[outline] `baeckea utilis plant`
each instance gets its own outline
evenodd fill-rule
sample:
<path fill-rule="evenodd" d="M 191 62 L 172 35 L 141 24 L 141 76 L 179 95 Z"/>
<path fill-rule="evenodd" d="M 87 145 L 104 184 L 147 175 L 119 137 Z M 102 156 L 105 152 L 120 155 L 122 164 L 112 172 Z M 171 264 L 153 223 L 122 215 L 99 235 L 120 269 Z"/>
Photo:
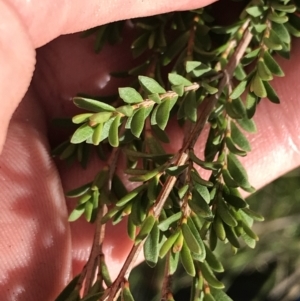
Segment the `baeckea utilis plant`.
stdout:
<path fill-rule="evenodd" d="M 161 259 L 165 264 L 160 300 L 174 300 L 171 285 L 172 276 L 180 264 L 191 278 L 191 301 L 231 300 L 223 290 L 225 285 L 215 275 L 225 270 L 214 252 L 218 244 L 227 244 L 235 254 L 243 243 L 254 249 L 258 238 L 251 228 L 254 221 L 262 221 L 263 217 L 259 213 L 252 211 L 243 195 L 255 191 L 240 160 L 252 149 L 246 135 L 257 131 L 253 117 L 261 101 L 269 101 L 278 104 L 280 100 L 272 85 L 272 78 L 285 76 L 275 57 L 290 58 L 291 36 L 300 37 L 300 0 L 253 0 L 249 1 L 228 1 L 227 6 L 236 8 L 231 22 L 224 25 L 218 21 L 220 13 L 213 5 L 190 11 L 173 13 L 119 22 L 95 28 L 84 33 L 96 35 L 95 51 L 100 51 L 106 43 L 117 43 L 122 37 L 123 27 L 129 25 L 135 28 L 136 37 L 131 46 L 133 56 L 138 62 L 134 68 L 120 72 L 112 72 L 112 76 L 132 77 L 132 86 L 118 88 L 115 96 L 98 98 L 74 96 L 73 102 L 84 111 L 71 119 L 78 127 L 70 138 L 55 149 L 53 155 L 70 162 L 76 160 L 86 167 L 90 152 L 94 148 L 105 163 L 93 181 L 66 193 L 68 198 L 77 198 L 77 205 L 70 215 L 69 221 L 73 222 L 83 215 L 88 222 L 95 223 L 96 229 L 90 257 L 81 274 L 75 277 L 56 300 L 60 301 L 133 300 L 128 277 L 139 253 L 143 252 L 147 264 L 154 268 Z M 113 282 L 110 278 L 102 247 L 107 222 L 117 223 L 126 218 L 128 236 L 132 239 L 133 246 L 117 278 Z M 166 129 L 171 120 L 177 122 L 184 132 L 184 137 L 181 147 L 173 153 L 167 152 L 163 146 L 170 142 Z M 124 172 L 131 183 L 129 190 L 116 173 L 116 167 L 122 159 L 125 163 Z M 206 143 L 202 155 L 195 151 L 195 144 L 204 133 Z"/>

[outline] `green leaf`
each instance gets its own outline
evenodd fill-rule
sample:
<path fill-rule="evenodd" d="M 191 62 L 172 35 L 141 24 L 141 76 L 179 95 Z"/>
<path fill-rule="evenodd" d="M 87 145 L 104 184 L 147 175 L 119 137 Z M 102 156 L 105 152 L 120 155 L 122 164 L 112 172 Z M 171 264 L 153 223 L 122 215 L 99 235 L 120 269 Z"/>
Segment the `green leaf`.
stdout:
<path fill-rule="evenodd" d="M 178 252 L 176 253 L 171 252 L 169 258 L 169 274 L 172 275 L 176 272 L 179 260 L 179 254 Z"/>
<path fill-rule="evenodd" d="M 209 181 L 205 180 L 201 178 L 196 170 L 192 170 L 191 173 L 191 177 L 193 181 L 201 185 L 209 187 L 213 187 L 213 183 Z"/>
<path fill-rule="evenodd" d="M 257 221 L 264 221 L 264 217 L 258 213 L 248 208 L 244 208 L 242 209 L 243 211 L 244 212 L 253 219 Z"/>
<path fill-rule="evenodd" d="M 85 113 L 77 115 L 76 115 L 72 118 L 72 122 L 76 124 L 78 124 L 88 121 L 89 117 L 93 115 L 93 113 Z"/>
<path fill-rule="evenodd" d="M 131 191 L 119 200 L 116 204 L 116 206 L 121 207 L 123 207 L 125 205 L 134 198 L 142 191 L 148 186 L 145 184 L 144 184 L 137 187 Z"/>
<path fill-rule="evenodd" d="M 234 72 L 234 76 L 238 81 L 242 81 L 246 78 L 247 74 L 245 72 L 243 67 L 241 63 L 239 63 L 236 68 Z"/>
<path fill-rule="evenodd" d="M 217 215 L 216 215 L 213 221 L 213 228 L 217 236 L 221 241 L 225 241 L 226 237 L 226 235 L 223 222 L 221 218 Z"/>
<path fill-rule="evenodd" d="M 66 196 L 70 198 L 76 198 L 83 195 L 90 190 L 92 182 L 90 182 L 88 183 L 83 185 L 66 193 Z"/>
<path fill-rule="evenodd" d="M 266 93 L 265 87 L 261 78 L 258 73 L 256 73 L 251 82 L 250 86 L 250 90 L 252 93 L 253 91 L 255 95 L 261 98 L 263 98 L 267 96 L 267 91 Z"/>
<path fill-rule="evenodd" d="M 227 162 L 228 170 L 233 179 L 238 183 L 240 187 L 245 188 L 243 187 L 247 188 L 251 187 L 251 186 L 248 181 L 248 177 L 247 173 L 245 169 L 235 155 L 229 153 L 227 156 Z"/>
<path fill-rule="evenodd" d="M 145 158 L 152 159 L 156 157 L 160 158 L 159 157 L 168 159 L 172 157 L 172 155 L 171 154 L 159 153 L 161 154 L 146 153 L 133 150 L 129 148 L 124 148 L 123 150 L 126 155 L 135 159 L 141 158 Z"/>
<path fill-rule="evenodd" d="M 134 41 L 131 46 L 133 57 L 136 58 L 142 54 L 148 47 L 147 40 L 148 42 L 149 36 L 149 32 L 146 32 L 142 34 L 137 38 Z"/>
<path fill-rule="evenodd" d="M 202 65 L 202 62 L 198 61 L 187 61 L 186 64 L 186 72 L 189 73 L 201 65 Z"/>
<path fill-rule="evenodd" d="M 94 145 L 99 145 L 99 144 L 101 141 L 102 134 L 103 128 L 103 123 L 99 123 L 95 128 L 92 136 L 92 141 Z"/>
<path fill-rule="evenodd" d="M 184 165 L 178 166 L 172 166 L 166 169 L 166 173 L 172 176 L 176 176 L 176 177 L 180 175 L 188 166 L 188 164 Z"/>
<path fill-rule="evenodd" d="M 228 187 L 238 187 L 238 186 L 237 182 L 233 179 L 228 170 L 229 169 L 223 168 L 222 171 L 222 176 L 225 183 Z"/>
<path fill-rule="evenodd" d="M 263 60 L 264 59 L 259 59 L 257 65 L 257 71 L 260 78 L 264 81 L 269 81 L 273 79 L 272 73 L 271 72 Z"/>
<path fill-rule="evenodd" d="M 139 138 L 142 132 L 144 127 L 145 119 L 147 118 L 146 113 L 146 108 L 144 107 L 142 107 L 138 109 L 137 110 L 132 117 L 131 124 L 131 130 L 132 134 L 138 138 Z"/>
<path fill-rule="evenodd" d="M 146 262 L 149 266 L 153 268 L 157 264 L 159 252 L 159 245 L 158 247 L 159 239 L 159 230 L 158 225 L 156 220 L 151 231 L 145 242 L 144 247 L 144 255 Z"/>
<path fill-rule="evenodd" d="M 55 300 L 56 301 L 64 301 L 69 300 L 68 297 L 69 299 L 71 295 L 75 290 L 77 285 L 78 279 L 79 281 L 80 273 L 79 275 L 75 276 L 68 284 Z M 78 295 L 79 298 L 79 293 L 80 292 L 76 291 Z M 75 298 L 74 300 L 76 300 Z"/>
<path fill-rule="evenodd" d="M 287 29 L 284 24 L 274 23 L 272 23 L 272 28 L 276 33 L 281 40 L 285 43 L 291 43 L 291 38 L 289 33 Z"/>
<path fill-rule="evenodd" d="M 202 63 L 200 64 L 202 65 L 200 65 L 191 71 L 191 73 L 194 77 L 199 78 L 212 70 L 212 68 Z"/>
<path fill-rule="evenodd" d="M 230 124 L 231 134 L 231 138 L 233 142 L 237 145 L 243 150 L 249 152 L 247 151 L 251 151 L 251 147 L 249 141 L 239 129 L 236 125 L 235 122 L 231 121 Z"/>
<path fill-rule="evenodd" d="M 264 84 L 267 94 L 267 98 L 272 102 L 276 104 L 279 104 L 280 102 L 280 100 L 276 92 L 273 88 L 268 82 L 264 82 Z"/>
<path fill-rule="evenodd" d="M 184 240 L 182 248 L 180 252 L 180 258 L 183 266 L 185 270 L 190 276 L 194 277 L 195 275 L 196 274 L 194 265 L 190 250 L 189 249 L 185 241 Z"/>
<path fill-rule="evenodd" d="M 74 132 L 74 133 L 71 138 L 71 143 L 76 144 L 77 144 L 81 143 L 85 141 L 91 137 L 92 137 L 94 130 L 95 129 L 91 127 L 86 123 L 82 125 Z"/>
<path fill-rule="evenodd" d="M 208 205 L 210 202 L 210 194 L 207 187 L 199 184 L 195 182 L 194 187 L 201 196 L 206 202 Z"/>
<path fill-rule="evenodd" d="M 300 30 L 300 17 L 295 14 L 291 14 L 290 16 L 289 14 L 289 22 L 295 29 Z"/>
<path fill-rule="evenodd" d="M 118 129 L 120 124 L 121 116 L 118 114 L 114 119 L 109 130 L 108 139 L 109 142 L 112 147 L 118 147 L 119 145 L 119 138 Z"/>
<path fill-rule="evenodd" d="M 292 36 L 296 37 L 300 37 L 300 31 L 294 27 L 294 26 L 289 23 L 286 23 L 285 26 L 288 31 Z"/>
<path fill-rule="evenodd" d="M 199 261 L 203 262 L 205 259 L 206 255 L 206 251 L 204 243 L 201 237 L 200 233 L 197 228 L 192 218 L 188 216 L 187 220 L 187 224 L 195 238 L 200 248 L 200 252 L 198 254 L 192 253 L 193 258 Z"/>
<path fill-rule="evenodd" d="M 247 94 L 246 101 L 246 107 L 247 115 L 248 119 L 252 118 L 254 116 L 256 109 L 258 99 L 256 95 L 252 92 L 250 92 Z"/>
<path fill-rule="evenodd" d="M 227 226 L 229 225 L 224 224 L 224 226 L 226 233 L 226 237 L 228 240 L 234 247 L 239 248 L 240 248 L 240 245 L 236 234 L 233 227 Z"/>
<path fill-rule="evenodd" d="M 234 119 L 238 119 L 243 118 L 246 116 L 246 109 L 243 102 L 239 96 L 238 98 L 234 99 L 232 99 L 229 103 L 229 100 L 226 104 L 226 111 L 229 116 Z"/>
<path fill-rule="evenodd" d="M 127 301 L 135 301 L 129 288 L 129 284 L 125 285 L 127 286 L 124 285 L 124 287 L 122 291 L 122 300 Z"/>
<path fill-rule="evenodd" d="M 209 238 L 209 244 L 211 251 L 214 251 L 216 248 L 218 242 L 218 238 L 215 232 L 213 227 L 210 227 Z"/>
<path fill-rule="evenodd" d="M 130 181 L 139 182 L 143 182 L 148 181 L 160 173 L 164 168 L 164 166 L 158 166 L 158 167 L 152 170 L 148 171 L 145 172 L 147 173 L 141 173 L 143 174 L 132 177 L 129 178 Z"/>
<path fill-rule="evenodd" d="M 188 80 L 184 77 L 178 74 L 174 73 L 169 73 L 168 75 L 168 79 L 171 84 L 174 85 L 183 85 L 184 87 L 191 86 L 193 83 Z"/>
<path fill-rule="evenodd" d="M 205 200 L 199 193 L 195 188 L 193 191 L 192 197 L 188 202 L 190 207 L 196 214 L 201 216 L 205 218 L 210 218 L 212 217 L 212 213 L 210 208 L 206 201 Z"/>
<path fill-rule="evenodd" d="M 254 27 L 256 32 L 258 33 L 262 33 L 267 27 L 267 25 L 265 24 L 253 24 Z"/>
<path fill-rule="evenodd" d="M 114 119 L 115 118 L 111 118 L 103 124 L 103 127 L 101 133 L 101 137 L 100 142 L 104 140 L 108 137 L 110 128 L 112 123 L 113 123 Z"/>
<path fill-rule="evenodd" d="M 151 94 L 158 93 L 158 94 L 162 93 L 166 93 L 166 91 L 158 82 L 153 79 L 149 77 L 143 76 L 139 76 L 138 79 L 141 86 L 145 91 L 147 93 Z"/>
<path fill-rule="evenodd" d="M 206 253 L 206 257 L 205 259 L 207 263 L 210 267 L 213 270 L 220 273 L 224 271 L 223 265 L 222 264 L 215 255 L 206 244 L 204 244 Z"/>
<path fill-rule="evenodd" d="M 188 91 L 185 96 L 184 101 L 183 99 L 184 113 L 185 115 L 190 121 L 195 122 L 197 121 L 197 106 L 196 95 L 195 91 Z"/>
<path fill-rule="evenodd" d="M 280 15 L 275 12 L 276 11 L 272 11 L 267 15 L 269 16 L 267 16 L 269 20 L 273 21 L 272 24 L 277 24 L 275 23 L 281 24 L 286 23 L 288 21 L 288 17 L 285 15 Z M 273 26 L 272 27 L 273 29 Z"/>
<path fill-rule="evenodd" d="M 113 283 L 112 282 L 107 266 L 105 262 L 105 258 L 104 255 L 100 255 L 100 267 L 102 276 L 104 281 L 107 286 L 109 286 Z"/>
<path fill-rule="evenodd" d="M 71 222 L 75 221 L 79 218 L 80 218 L 83 213 L 84 213 L 85 209 L 85 204 L 83 204 L 78 206 L 74 209 L 73 210 L 69 216 L 68 221 Z"/>
<path fill-rule="evenodd" d="M 248 7 L 246 10 L 246 11 L 250 16 L 255 17 L 260 17 L 264 12 L 261 6 L 250 6 L 252 7 Z"/>
<path fill-rule="evenodd" d="M 172 91 L 173 91 L 178 94 L 179 97 L 183 96 L 184 92 L 185 92 L 184 87 L 183 85 L 172 85 L 171 87 Z"/>
<path fill-rule="evenodd" d="M 267 66 L 272 73 L 277 76 L 282 77 L 284 76 L 284 73 L 279 65 L 276 61 L 271 55 L 268 51 L 265 51 L 264 56 L 264 61 Z"/>
<path fill-rule="evenodd" d="M 222 163 L 218 162 L 208 162 L 200 160 L 194 153 L 195 152 L 191 151 L 189 153 L 189 158 L 195 163 L 200 166 L 204 169 L 211 170 L 217 170 L 222 167 Z"/>
<path fill-rule="evenodd" d="M 103 224 L 104 224 L 113 217 L 121 211 L 123 210 L 118 207 L 114 207 L 111 209 L 102 217 L 101 222 Z"/>
<path fill-rule="evenodd" d="M 103 123 L 104 123 L 109 120 L 112 115 L 112 112 L 98 112 L 100 113 L 91 114 L 93 115 L 89 118 L 90 122 L 90 125 L 93 126 L 94 124 Z"/>
<path fill-rule="evenodd" d="M 73 100 L 74 104 L 78 107 L 89 111 L 96 112 L 100 112 L 105 111 L 114 112 L 115 110 L 115 108 L 105 103 L 95 100 L 86 98 L 78 97 L 74 97 Z"/>
<path fill-rule="evenodd" d="M 280 50 L 282 49 L 282 45 L 280 42 L 279 44 L 277 40 L 276 40 L 277 42 L 275 42 L 269 38 L 265 38 L 267 37 L 263 38 L 263 41 L 266 47 L 272 50 Z"/>
<path fill-rule="evenodd" d="M 179 234 L 172 248 L 172 250 L 174 253 L 182 251 L 181 250 L 184 242 L 184 238 L 183 236 L 181 228 L 179 231 Z"/>
<path fill-rule="evenodd" d="M 247 86 L 247 81 L 245 80 L 243 81 L 242 81 L 238 84 L 230 95 L 231 100 L 232 99 L 235 99 L 241 96 L 242 94 L 245 90 Z"/>
<path fill-rule="evenodd" d="M 198 263 L 202 274 L 205 279 L 211 287 L 218 289 L 222 289 L 225 287 L 224 284 L 217 279 L 206 261 L 202 263 L 200 262 Z"/>
<path fill-rule="evenodd" d="M 75 153 L 77 149 L 77 145 L 72 144 L 70 143 L 62 152 L 59 157 L 61 161 L 62 160 L 65 160 L 69 158 Z"/>
<path fill-rule="evenodd" d="M 201 84 L 204 89 L 210 94 L 214 94 L 218 92 L 218 88 L 212 86 L 205 82 L 202 82 Z"/>
<path fill-rule="evenodd" d="M 247 152 L 236 147 L 233 141 L 230 136 L 226 136 L 225 139 L 226 146 L 230 152 L 236 155 L 242 156 L 246 156 L 247 154 Z"/>
<path fill-rule="evenodd" d="M 181 227 L 184 238 L 185 241 L 187 245 L 190 250 L 191 251 L 197 254 L 200 254 L 202 250 L 201 249 L 199 245 L 197 240 L 189 227 L 186 223 L 183 223 Z"/>
<path fill-rule="evenodd" d="M 167 98 L 164 98 L 164 100 L 158 106 L 156 114 L 156 122 L 159 127 L 163 130 L 164 130 L 167 124 L 168 124 L 171 107 L 171 100 L 168 96 Z"/>
<path fill-rule="evenodd" d="M 149 99 L 152 100 L 158 104 L 159 104 L 161 103 L 161 99 L 158 93 L 156 93 L 148 95 Z"/>
<path fill-rule="evenodd" d="M 276 54 L 278 54 L 282 57 L 286 59 L 290 59 L 291 44 L 289 44 L 282 42 L 282 49 L 280 50 L 275 51 L 278 53 Z"/>
<path fill-rule="evenodd" d="M 233 301 L 223 290 L 219 290 L 212 288 L 211 287 L 211 292 L 214 297 L 216 301 Z"/>
<path fill-rule="evenodd" d="M 238 123 L 241 128 L 250 133 L 255 133 L 257 130 L 256 126 L 253 120 L 251 119 L 245 118 L 243 119 L 237 119 L 236 122 Z"/>
<path fill-rule="evenodd" d="M 120 98 L 124 100 L 123 101 L 129 104 L 134 104 L 138 103 L 143 102 L 143 99 L 141 95 L 133 88 L 129 87 L 124 87 L 126 88 L 119 88 L 118 90 Z"/>
<path fill-rule="evenodd" d="M 242 209 L 247 207 L 247 205 L 246 201 L 242 198 L 238 196 L 232 194 L 228 194 L 224 192 L 223 195 L 223 196 L 227 203 L 238 209 Z"/>
<path fill-rule="evenodd" d="M 241 222 L 243 229 L 248 236 L 256 241 L 260 240 L 259 239 L 258 237 L 246 223 L 245 221 L 244 223 L 243 219 Z"/>
<path fill-rule="evenodd" d="M 159 252 L 159 257 L 161 258 L 165 257 L 165 256 L 167 253 L 171 248 L 177 239 L 180 233 L 181 232 L 177 230 L 177 231 L 172 234 L 167 239 L 162 245 Z"/>
<path fill-rule="evenodd" d="M 253 62 L 258 56 L 260 52 L 260 48 L 258 48 L 248 53 L 243 57 L 242 61 L 241 61 L 244 66 L 249 64 Z"/>
<path fill-rule="evenodd" d="M 256 240 L 250 237 L 249 237 L 244 231 L 241 235 L 242 238 L 247 245 L 248 246 L 253 249 L 256 247 Z"/>
<path fill-rule="evenodd" d="M 93 207 L 93 203 L 90 201 L 89 201 L 85 203 L 85 207 L 84 214 L 87 221 L 90 222 L 92 217 Z"/>
<path fill-rule="evenodd" d="M 187 43 L 190 33 L 191 32 L 187 31 L 182 34 L 169 46 L 164 54 L 163 53 L 162 63 L 165 67 L 167 65 L 180 53 Z"/>
<path fill-rule="evenodd" d="M 183 186 L 178 190 L 178 195 L 180 199 L 182 199 L 188 190 L 189 189 L 189 185 L 187 184 Z"/>
<path fill-rule="evenodd" d="M 203 301 L 216 301 L 212 294 L 208 292 L 206 293 L 204 293 Z"/>
<path fill-rule="evenodd" d="M 176 222 L 177 221 L 181 218 L 182 214 L 182 212 L 180 211 L 176 213 L 171 215 L 166 219 L 162 221 L 158 224 L 158 228 L 162 231 L 167 231 L 172 223 Z"/>
<path fill-rule="evenodd" d="M 280 11 L 288 13 L 292 13 L 296 11 L 296 6 L 293 4 L 288 5 L 286 4 L 281 4 L 277 2 L 273 2 L 273 0 L 270 4 L 272 5 L 270 6 L 279 11 Z"/>
<path fill-rule="evenodd" d="M 223 222 L 232 227 L 234 227 L 238 225 L 237 221 L 236 220 L 230 212 L 228 207 L 222 199 L 219 199 L 217 205 L 217 212 L 219 216 L 220 216 L 223 221 Z"/>
<path fill-rule="evenodd" d="M 127 233 L 130 239 L 134 241 L 134 240 L 136 236 L 136 231 L 137 227 L 136 226 L 133 222 L 130 215 L 129 216 L 127 220 Z"/>
<path fill-rule="evenodd" d="M 170 141 L 168 136 L 166 132 L 162 130 L 156 125 L 152 125 L 151 128 L 154 135 L 154 136 L 162 142 L 165 143 L 169 143 Z"/>

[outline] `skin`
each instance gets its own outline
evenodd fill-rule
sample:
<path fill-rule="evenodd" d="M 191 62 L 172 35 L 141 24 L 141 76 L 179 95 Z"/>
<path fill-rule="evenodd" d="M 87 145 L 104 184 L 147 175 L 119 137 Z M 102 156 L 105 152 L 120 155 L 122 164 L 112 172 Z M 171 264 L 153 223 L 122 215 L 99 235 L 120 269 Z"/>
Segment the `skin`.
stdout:
<path fill-rule="evenodd" d="M 2 96 L 0 102 L 0 185 L 1 196 L 0 241 L 0 294 L 4 300 L 53 300 L 71 278 L 80 271 L 84 262 L 88 256 L 94 227 L 81 220 L 70 225 L 67 221 L 68 211 L 75 205 L 69 199 L 66 203 L 63 191 L 71 189 L 92 179 L 101 166 L 95 158 L 83 177 L 81 168 L 75 165 L 70 169 L 60 162 L 54 162 L 49 155 L 50 143 L 60 139 L 53 128 L 49 126 L 49 120 L 54 117 L 74 114 L 71 103 L 71 97 L 80 91 L 92 94 L 111 93 L 122 82 L 110 79 L 107 72 L 111 70 L 122 70 L 130 65 L 130 54 L 124 50 L 130 41 L 126 41 L 116 50 L 108 47 L 98 56 L 92 52 L 93 39 L 80 40 L 77 35 L 61 37 L 39 49 L 36 55 L 35 48 L 42 46 L 62 34 L 75 32 L 116 20 L 155 14 L 177 10 L 186 10 L 209 4 L 209 1 L 148 1 L 132 0 L 125 8 L 124 1 L 86 1 L 42 1 L 27 1 L 26 4 L 8 0 L 0 2 L 0 91 Z M 262 102 L 255 117 L 259 133 L 250 136 L 253 150 L 244 161 L 252 183 L 257 189 L 299 165 L 300 139 L 298 131 L 300 109 L 296 102 L 300 91 L 298 76 L 299 64 L 296 53 L 300 51 L 300 41 L 294 41 L 291 61 L 279 60 L 287 76 L 282 79 L 274 79 L 273 83 L 282 101 L 280 106 L 272 104 L 266 100 Z M 115 228 L 109 227 L 104 247 L 112 276 L 116 275 L 131 246 L 122 224 Z M 174 151 L 180 148 L 181 142 L 180 130 L 172 128 L 169 132 L 172 143 L 169 148 Z M 201 139 L 197 145 L 197 151 L 201 153 L 202 147 Z"/>

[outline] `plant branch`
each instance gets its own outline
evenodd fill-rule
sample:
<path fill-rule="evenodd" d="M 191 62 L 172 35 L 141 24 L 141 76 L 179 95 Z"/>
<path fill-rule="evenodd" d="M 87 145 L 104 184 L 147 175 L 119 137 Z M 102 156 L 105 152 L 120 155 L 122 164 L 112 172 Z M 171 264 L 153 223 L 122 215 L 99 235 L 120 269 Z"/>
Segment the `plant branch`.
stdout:
<path fill-rule="evenodd" d="M 225 76 L 221 78 L 218 88 L 218 92 L 203 101 L 202 105 L 200 107 L 200 114 L 197 122 L 190 136 L 182 150 L 184 153 L 188 148 L 193 148 L 206 123 L 209 116 L 216 104 L 219 98 L 223 92 L 223 90 L 230 81 L 233 75 L 235 69 L 239 63 L 246 49 L 251 41 L 253 36 L 251 32 L 247 29 L 237 48 L 235 52 L 230 59 L 224 71 L 223 71 Z"/>
<path fill-rule="evenodd" d="M 252 38 L 252 34 L 247 29 L 238 46 L 235 54 L 231 57 L 229 62 L 224 71 L 225 76 L 222 78 L 218 87 L 218 92 L 212 96 L 206 99 L 201 107 L 202 110 L 195 126 L 186 144 L 177 155 L 175 161 L 175 165 L 178 166 L 184 165 L 187 161 L 189 157 L 186 152 L 191 148 L 193 148 L 198 138 L 201 133 L 206 122 L 218 99 L 221 95 L 223 90 L 231 79 L 235 69 L 242 57 Z M 112 301 L 118 293 L 121 287 L 121 284 L 124 279 L 130 272 L 137 258 L 140 251 L 141 251 L 145 241 L 145 239 L 138 244 L 133 246 L 118 276 L 110 288 L 105 293 L 101 300 Z M 158 196 L 154 206 L 154 216 L 158 218 L 164 205 L 166 200 L 174 186 L 178 178 L 174 176 L 169 176 L 163 186 Z M 173 93 L 176 95 L 175 91 L 164 93 L 169 96 Z M 200 86 L 197 83 L 194 88 L 188 87 L 190 90 Z M 162 99 L 163 95 L 161 95 Z"/>

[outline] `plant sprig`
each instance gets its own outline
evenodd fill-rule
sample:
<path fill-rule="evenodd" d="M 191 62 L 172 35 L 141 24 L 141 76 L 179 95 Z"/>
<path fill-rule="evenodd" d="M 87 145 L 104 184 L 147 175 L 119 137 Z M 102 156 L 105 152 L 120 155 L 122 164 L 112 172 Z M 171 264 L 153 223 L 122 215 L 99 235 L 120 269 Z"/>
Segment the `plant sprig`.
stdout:
<path fill-rule="evenodd" d="M 211 6 L 193 11 L 168 14 L 130 21 L 140 31 L 132 45 L 133 57 L 148 55 L 146 61 L 121 75 L 135 75 L 139 80 L 130 87 L 119 87 L 117 106 L 91 98 L 76 96 L 73 100 L 75 105 L 86 111 L 72 118 L 73 123 L 80 125 L 69 140 L 54 151 L 62 159 L 82 158 L 84 149 L 81 145 L 88 144 L 102 150 L 104 145 L 113 150 L 107 165 L 100 171 L 92 182 L 68 192 L 66 196 L 79 198 L 77 205 L 68 219 L 72 222 L 84 214 L 88 222 L 96 222 L 96 232 L 90 259 L 79 278 L 75 278 L 57 300 L 116 300 L 119 296 L 123 301 L 134 300 L 127 280 L 139 252 L 144 251 L 145 261 L 154 268 L 158 261 L 165 258 L 165 269 L 161 300 L 174 300 L 169 281 L 180 263 L 188 275 L 193 277 L 191 301 L 222 300 L 224 284 L 214 275 L 223 271 L 222 265 L 215 255 L 214 250 L 219 242 L 228 243 L 235 254 L 243 243 L 254 249 L 258 238 L 251 228 L 254 220 L 262 221 L 263 217 L 252 211 L 239 190 L 253 192 L 247 173 L 238 157 L 246 155 L 252 149 L 244 131 L 254 133 L 256 129 L 253 117 L 260 101 L 265 97 L 274 103 L 279 103 L 279 98 L 270 82 L 274 76 L 285 76 L 272 54 L 276 53 L 288 59 L 292 36 L 300 37 L 299 1 L 279 0 L 255 0 L 247 2 L 238 19 L 227 27 L 219 26 L 213 17 Z M 133 242 L 133 246 L 116 280 L 111 283 L 107 270 L 101 248 L 107 221 L 111 220 L 114 225 L 127 216 L 127 232 Z M 181 149 L 172 154 L 165 153 L 162 143 L 170 142 L 166 131 L 170 118 L 176 118 L 186 133 Z M 112 31 L 114 35 L 110 42 L 120 40 L 122 23 L 103 26 L 94 30 L 97 34 L 96 49 L 101 49 L 109 39 L 108 32 Z M 119 156 L 125 156 L 127 164 L 125 172 L 136 185 L 130 192 L 114 172 Z M 197 156 L 194 149 L 203 129 L 207 124 L 209 128 L 203 159 Z M 210 178 L 202 178 L 201 169 L 210 170 Z M 172 70 L 165 81 L 163 70 L 166 66 Z M 83 295 L 78 294 L 85 280 Z M 175 38 L 170 40 L 169 36 L 173 31 Z"/>

